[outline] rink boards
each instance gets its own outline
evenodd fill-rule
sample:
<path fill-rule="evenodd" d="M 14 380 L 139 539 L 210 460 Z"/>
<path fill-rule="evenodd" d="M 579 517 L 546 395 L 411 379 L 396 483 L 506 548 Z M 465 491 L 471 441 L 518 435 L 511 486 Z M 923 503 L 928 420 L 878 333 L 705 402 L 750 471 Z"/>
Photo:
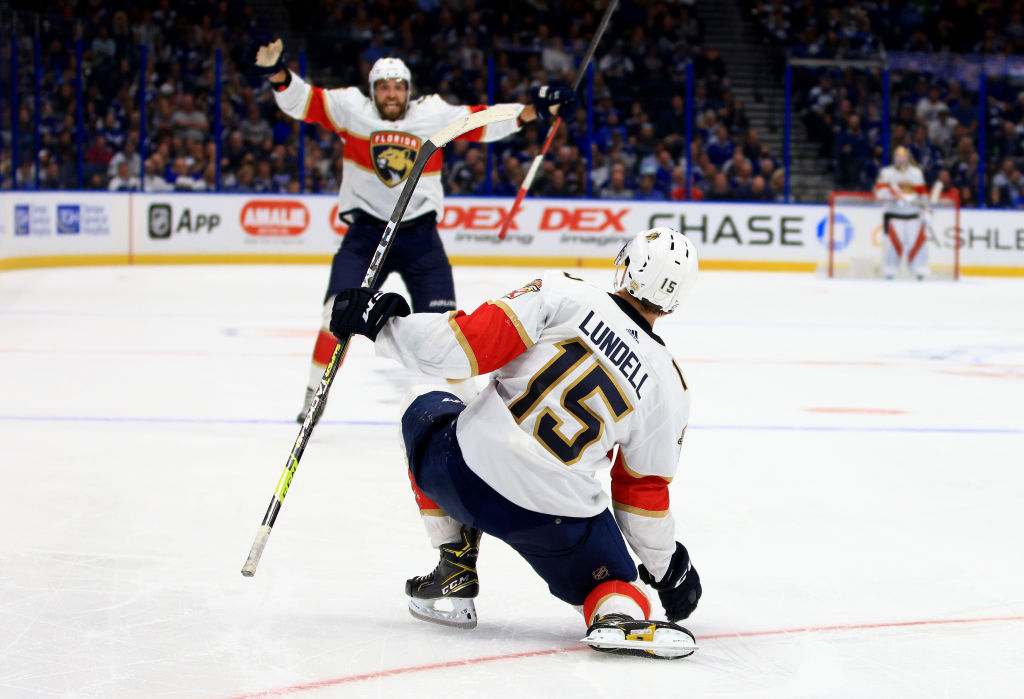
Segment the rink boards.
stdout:
<path fill-rule="evenodd" d="M 326 262 L 343 239 L 347 226 L 338 220 L 336 196 L 327 195 L 47 192 L 0 192 L 0 269 L 61 265 L 286 262 Z M 714 202 L 654 202 L 529 198 L 515 215 L 505 240 L 496 237 L 512 203 L 509 198 L 449 197 L 438 229 L 453 263 L 541 266 L 606 266 L 631 233 L 662 224 L 683 231 L 696 242 L 704 269 L 816 271 L 826 259 L 828 205 Z M 968 209 L 961 212 L 961 264 L 963 275 L 1024 276 L 1024 225 L 1016 211 Z M 870 210 L 847 216 L 838 239 L 845 246 L 865 238 L 878 245 L 876 211 Z M 932 242 L 938 259 L 954 238 L 940 234 Z"/>

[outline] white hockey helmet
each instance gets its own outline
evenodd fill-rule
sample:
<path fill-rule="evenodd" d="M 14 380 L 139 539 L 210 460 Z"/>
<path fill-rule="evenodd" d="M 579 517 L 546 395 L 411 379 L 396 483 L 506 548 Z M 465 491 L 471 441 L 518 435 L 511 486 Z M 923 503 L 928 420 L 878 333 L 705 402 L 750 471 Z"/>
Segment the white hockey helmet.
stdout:
<path fill-rule="evenodd" d="M 378 59 L 374 64 L 369 72 L 369 85 L 372 96 L 376 82 L 383 79 L 397 79 L 404 80 L 411 91 L 411 72 L 405 63 L 399 58 L 386 57 Z"/>
<path fill-rule="evenodd" d="M 616 291 L 624 289 L 632 296 L 647 302 L 667 313 L 674 311 L 695 283 L 698 270 L 698 260 L 695 246 L 686 236 L 671 228 L 659 227 L 643 231 L 627 242 L 617 256 L 614 285 Z"/>

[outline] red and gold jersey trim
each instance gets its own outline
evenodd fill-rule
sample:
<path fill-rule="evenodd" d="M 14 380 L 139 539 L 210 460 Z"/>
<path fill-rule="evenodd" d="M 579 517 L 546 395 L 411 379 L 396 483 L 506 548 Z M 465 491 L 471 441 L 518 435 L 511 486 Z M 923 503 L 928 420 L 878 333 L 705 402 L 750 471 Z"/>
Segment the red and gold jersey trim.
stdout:
<path fill-rule="evenodd" d="M 529 348 L 533 343 L 518 317 L 507 305 L 500 301 L 485 303 L 468 316 L 463 312 L 453 313 L 449 318 L 449 323 L 469 361 L 473 374 L 487 373 L 501 367 Z"/>
<path fill-rule="evenodd" d="M 668 486 L 671 478 L 640 474 L 627 467 L 620 450 L 611 471 L 613 508 L 636 515 L 654 518 L 663 518 L 669 515 L 669 493 Z"/>

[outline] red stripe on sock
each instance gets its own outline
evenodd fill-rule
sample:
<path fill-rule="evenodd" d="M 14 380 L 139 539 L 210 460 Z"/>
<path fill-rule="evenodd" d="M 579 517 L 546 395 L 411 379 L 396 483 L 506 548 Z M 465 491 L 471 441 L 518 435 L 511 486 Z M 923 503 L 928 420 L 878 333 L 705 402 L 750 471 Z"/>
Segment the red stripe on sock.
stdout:
<path fill-rule="evenodd" d="M 634 584 L 616 580 L 612 580 L 600 584 L 589 593 L 584 602 L 583 614 L 588 626 L 593 623 L 595 615 L 602 602 L 611 596 L 620 595 L 628 597 L 637 603 L 642 610 L 644 619 L 649 618 L 651 613 L 650 603 L 645 594 Z"/>
<path fill-rule="evenodd" d="M 321 329 L 318 335 L 313 354 L 313 363 L 325 368 L 330 361 L 338 341 L 329 331 Z"/>
<path fill-rule="evenodd" d="M 425 510 L 441 510 L 441 508 L 428 497 L 418 488 L 411 470 L 408 470 L 408 474 L 417 505 L 421 512 Z"/>

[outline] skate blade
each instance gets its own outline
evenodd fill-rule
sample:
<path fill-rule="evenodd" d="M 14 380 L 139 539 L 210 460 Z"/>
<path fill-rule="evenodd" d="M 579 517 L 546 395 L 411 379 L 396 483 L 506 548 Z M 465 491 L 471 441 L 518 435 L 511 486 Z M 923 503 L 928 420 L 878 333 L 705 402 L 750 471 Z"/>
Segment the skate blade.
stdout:
<path fill-rule="evenodd" d="M 473 599 L 450 598 L 439 600 L 409 598 L 408 608 L 411 615 L 420 620 L 458 628 L 471 629 L 477 627 L 477 616 Z M 451 606 L 451 610 L 436 606 L 439 603 Z"/>
<path fill-rule="evenodd" d="M 623 654 L 666 659 L 677 659 L 687 657 L 699 649 L 692 636 L 676 630 L 661 628 L 656 630 L 651 640 L 626 639 L 621 630 L 612 628 L 600 628 L 595 630 L 581 640 L 597 650 Z"/>

